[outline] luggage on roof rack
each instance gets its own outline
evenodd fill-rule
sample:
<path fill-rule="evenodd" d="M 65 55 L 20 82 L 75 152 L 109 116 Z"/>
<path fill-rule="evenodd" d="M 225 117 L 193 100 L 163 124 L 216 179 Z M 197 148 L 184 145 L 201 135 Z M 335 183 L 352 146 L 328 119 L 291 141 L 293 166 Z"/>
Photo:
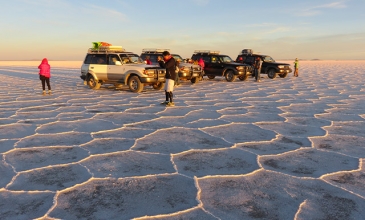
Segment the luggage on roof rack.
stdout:
<path fill-rule="evenodd" d="M 243 49 L 242 51 L 241 49 L 240 55 L 245 54 L 253 54 L 253 50 L 251 49 Z"/>
<path fill-rule="evenodd" d="M 169 51 L 170 53 L 170 49 L 166 49 L 154 48 L 144 48 L 143 50 L 142 48 L 142 53 L 163 53 L 165 51 Z"/>
<path fill-rule="evenodd" d="M 100 53 L 117 52 L 126 52 L 126 50 L 121 46 L 100 46 L 97 48 L 89 48 L 88 51 L 90 53 Z"/>

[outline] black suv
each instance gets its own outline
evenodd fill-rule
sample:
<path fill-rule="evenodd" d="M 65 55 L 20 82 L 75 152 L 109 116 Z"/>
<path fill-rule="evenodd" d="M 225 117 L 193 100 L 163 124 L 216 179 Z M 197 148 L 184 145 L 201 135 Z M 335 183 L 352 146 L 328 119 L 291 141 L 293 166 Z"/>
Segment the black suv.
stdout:
<path fill-rule="evenodd" d="M 267 74 L 269 78 L 273 79 L 277 77 L 278 74 L 281 78 L 285 78 L 292 70 L 290 67 L 290 64 L 284 63 L 280 63 L 276 62 L 273 58 L 267 55 L 258 54 L 252 53 L 252 49 L 244 49 L 237 57 L 236 62 L 251 65 L 253 65 L 256 58 L 256 57 L 260 57 L 262 61 L 261 74 Z"/>
<path fill-rule="evenodd" d="M 174 58 L 176 61 L 180 61 L 179 66 L 179 78 L 181 79 L 185 79 L 189 80 L 193 83 L 196 83 L 201 80 L 203 76 L 203 72 L 202 68 L 198 65 L 187 63 L 180 55 L 176 54 L 171 54 Z M 145 61 L 148 56 L 150 60 L 153 65 L 158 65 L 158 61 L 157 57 L 162 55 L 163 51 L 169 51 L 169 49 L 158 49 L 150 48 L 152 49 L 147 48 L 149 49 L 143 49 L 140 57 Z"/>
<path fill-rule="evenodd" d="M 246 80 L 252 73 L 252 68 L 250 65 L 238 63 L 233 61 L 229 56 L 219 54 L 219 51 L 200 50 L 196 50 L 192 56 L 191 59 L 195 61 L 199 61 L 202 57 L 205 65 L 204 69 L 205 75 L 207 75 L 209 79 L 213 79 L 217 76 L 224 76 L 228 82 L 233 82 L 237 77 L 242 81 Z"/>

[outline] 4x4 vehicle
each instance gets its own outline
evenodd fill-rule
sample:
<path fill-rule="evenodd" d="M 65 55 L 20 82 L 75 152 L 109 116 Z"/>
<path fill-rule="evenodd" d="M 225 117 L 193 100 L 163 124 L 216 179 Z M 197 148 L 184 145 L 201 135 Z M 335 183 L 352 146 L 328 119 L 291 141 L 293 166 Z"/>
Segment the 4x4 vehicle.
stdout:
<path fill-rule="evenodd" d="M 152 85 L 154 89 L 159 90 L 164 87 L 166 70 L 162 68 L 145 64 L 139 56 L 131 52 L 126 52 L 121 46 L 101 46 L 103 47 L 89 49 L 81 68 L 81 77 L 86 85 L 93 89 L 99 89 L 102 84 L 114 84 L 115 86 L 124 85 L 128 85 L 130 90 L 133 92 L 141 92 L 145 85 Z"/>
<path fill-rule="evenodd" d="M 202 79 L 204 73 L 199 65 L 187 63 L 185 61 L 180 55 L 176 54 L 170 54 L 175 58 L 173 59 L 181 61 L 179 63 L 179 70 L 180 68 L 179 74 L 179 78 L 182 79 L 190 80 L 192 83 L 196 83 Z M 171 51 L 168 49 L 163 49 L 147 48 L 142 50 L 141 58 L 144 60 L 148 57 L 153 65 L 158 65 L 158 61 L 157 57 L 162 55 L 163 51 Z"/>
<path fill-rule="evenodd" d="M 247 79 L 252 73 L 252 68 L 250 65 L 238 63 L 233 61 L 229 56 L 219 54 L 219 51 L 201 50 L 196 50 L 190 59 L 198 62 L 201 57 L 203 60 L 205 65 L 204 69 L 205 75 L 207 75 L 209 79 L 213 79 L 217 76 L 224 76 L 228 82 L 234 81 L 237 77 L 243 81 Z"/>
<path fill-rule="evenodd" d="M 243 49 L 239 55 L 237 57 L 236 62 L 252 65 L 254 64 L 256 57 L 260 57 L 262 61 L 261 73 L 263 74 L 267 74 L 269 78 L 273 79 L 277 77 L 278 74 L 281 78 L 285 78 L 292 70 L 290 67 L 290 64 L 284 63 L 280 63 L 276 62 L 273 58 L 267 55 L 257 54 L 253 53 L 251 49 Z"/>

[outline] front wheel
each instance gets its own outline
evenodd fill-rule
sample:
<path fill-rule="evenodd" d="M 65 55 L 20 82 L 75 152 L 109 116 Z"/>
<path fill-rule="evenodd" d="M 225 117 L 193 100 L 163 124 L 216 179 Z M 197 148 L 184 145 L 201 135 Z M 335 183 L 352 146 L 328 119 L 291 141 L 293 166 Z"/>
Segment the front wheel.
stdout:
<path fill-rule="evenodd" d="M 128 85 L 130 90 L 131 91 L 135 93 L 138 93 L 142 91 L 144 86 L 141 82 L 138 76 L 131 76 L 128 81 Z"/>
<path fill-rule="evenodd" d="M 288 73 L 284 73 L 279 75 L 282 79 L 283 78 L 287 77 Z"/>
<path fill-rule="evenodd" d="M 101 83 L 96 80 L 93 75 L 90 74 L 87 80 L 87 85 L 92 89 L 96 90 L 100 88 L 101 87 Z"/>
<path fill-rule="evenodd" d="M 190 82 L 191 80 L 191 83 L 195 84 L 196 83 L 200 80 L 200 77 L 195 77 L 191 78 Z"/>
<path fill-rule="evenodd" d="M 233 82 L 236 78 L 237 77 L 232 70 L 229 70 L 225 75 L 226 80 L 229 82 Z"/>
<path fill-rule="evenodd" d="M 245 75 L 239 77 L 240 80 L 243 81 L 244 81 L 248 79 L 249 75 L 245 74 Z"/>
<path fill-rule="evenodd" d="M 164 83 L 160 82 L 158 82 L 152 85 L 155 90 L 160 90 L 164 87 Z"/>
<path fill-rule="evenodd" d="M 272 68 L 268 70 L 267 74 L 269 78 L 273 79 L 277 77 L 277 73 L 276 73 L 275 69 Z"/>

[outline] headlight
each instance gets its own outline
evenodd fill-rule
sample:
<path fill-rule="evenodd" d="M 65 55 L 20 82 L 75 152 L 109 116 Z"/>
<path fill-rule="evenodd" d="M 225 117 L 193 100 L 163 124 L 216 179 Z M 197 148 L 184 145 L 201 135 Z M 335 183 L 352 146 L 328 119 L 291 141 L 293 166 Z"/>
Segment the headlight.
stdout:
<path fill-rule="evenodd" d="M 236 68 L 237 70 L 241 70 L 245 68 L 242 66 L 237 66 Z"/>
<path fill-rule="evenodd" d="M 143 74 L 150 76 L 154 76 L 155 70 L 151 69 L 147 69 L 149 70 L 145 70 L 144 69 Z"/>
<path fill-rule="evenodd" d="M 277 67 L 281 69 L 285 68 L 285 65 L 280 65 Z"/>

